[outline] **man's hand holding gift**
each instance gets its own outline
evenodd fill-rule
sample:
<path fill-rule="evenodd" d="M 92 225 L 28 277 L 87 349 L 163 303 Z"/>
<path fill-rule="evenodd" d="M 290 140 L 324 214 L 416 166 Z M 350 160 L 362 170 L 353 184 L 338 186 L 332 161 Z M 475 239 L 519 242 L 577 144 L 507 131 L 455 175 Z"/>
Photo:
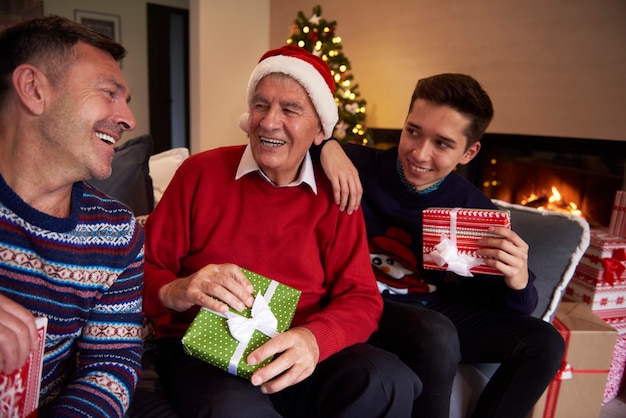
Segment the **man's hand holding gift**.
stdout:
<path fill-rule="evenodd" d="M 520 290 L 526 287 L 529 279 L 528 274 L 528 245 L 517 233 L 506 227 L 490 227 L 489 232 L 502 237 L 498 238 L 489 236 L 482 238 L 478 242 L 480 246 L 476 253 L 484 258 L 483 263 L 500 271 L 504 276 L 505 283 L 511 288 L 515 290 Z"/>
<path fill-rule="evenodd" d="M 300 291 L 232 264 L 218 266 L 209 265 L 194 275 L 179 280 L 183 285 L 169 287 L 165 294 L 175 301 L 190 299 L 197 301 L 209 300 L 204 304 L 184 336 L 182 341 L 187 353 L 235 375 L 248 378 L 265 393 L 277 392 L 306 378 L 312 373 L 319 359 L 319 349 L 315 337 L 308 329 L 301 327 L 289 329 L 300 295 Z M 226 298 L 233 302 L 225 303 L 212 298 Z M 184 309 L 186 304 L 178 303 Z"/>
<path fill-rule="evenodd" d="M 319 359 L 319 350 L 316 339 L 311 331 L 303 327 L 296 327 L 279 334 L 248 355 L 248 364 L 255 365 L 271 357 L 276 356 L 272 362 L 256 371 L 251 378 L 251 382 L 257 386 L 261 386 L 261 391 L 267 394 L 274 393 L 305 379 L 314 371 Z"/>
<path fill-rule="evenodd" d="M 240 312 L 247 307 L 251 307 L 254 301 L 253 294 L 253 286 L 238 266 L 234 264 L 210 264 L 187 277 L 175 280 L 162 288 L 159 295 L 162 302 L 167 308 L 175 311 L 182 312 L 194 306 L 200 306 L 214 311 L 223 313 L 227 311 L 229 306 Z"/>

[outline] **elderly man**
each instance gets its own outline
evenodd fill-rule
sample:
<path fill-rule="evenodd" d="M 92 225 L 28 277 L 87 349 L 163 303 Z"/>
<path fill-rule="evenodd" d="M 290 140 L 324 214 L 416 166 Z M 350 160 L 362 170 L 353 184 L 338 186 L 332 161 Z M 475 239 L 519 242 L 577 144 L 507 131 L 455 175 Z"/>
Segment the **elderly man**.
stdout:
<path fill-rule="evenodd" d="M 223 416 L 394 417 L 409 416 L 413 402 L 422 389 L 418 377 L 395 356 L 364 343 L 376 329 L 383 305 L 369 264 L 364 222 L 360 211 L 350 217 L 334 204 L 331 187 L 318 165 L 312 165 L 307 149 L 330 136 L 338 117 L 333 95 L 334 83 L 329 67 L 318 57 L 298 47 L 288 46 L 265 53 L 252 73 L 248 86 L 249 111 L 240 124 L 249 134 L 249 145 L 213 150 L 194 155 L 181 166 L 146 225 L 145 311 L 156 320 L 158 358 L 157 371 L 174 408 L 183 416 Z M 246 362 L 256 364 L 276 354 L 276 359 L 256 371 L 248 381 L 184 354 L 180 339 L 200 306 L 224 313 L 229 306 L 237 310 L 252 306 L 252 287 L 239 268 L 244 267 L 302 291 L 291 328 L 250 353 Z"/>

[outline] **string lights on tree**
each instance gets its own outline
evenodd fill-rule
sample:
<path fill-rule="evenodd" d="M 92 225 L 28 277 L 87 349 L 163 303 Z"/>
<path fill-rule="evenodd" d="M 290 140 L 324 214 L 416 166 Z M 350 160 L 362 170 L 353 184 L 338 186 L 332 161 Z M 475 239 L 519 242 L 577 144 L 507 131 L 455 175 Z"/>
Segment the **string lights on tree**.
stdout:
<path fill-rule="evenodd" d="M 321 17 L 322 11 L 319 5 L 313 8 L 312 16 L 307 18 L 302 11 L 298 12 L 297 18 L 290 29 L 290 36 L 286 43 L 297 45 L 322 58 L 329 66 L 333 75 L 336 85 L 334 97 L 338 107 L 339 119 L 335 127 L 333 136 L 341 142 L 347 142 L 368 145 L 367 132 L 365 124 L 366 101 L 360 97 L 359 86 L 353 82 L 354 76 L 350 73 L 351 67 L 350 62 L 342 52 L 342 39 L 335 33 L 336 21 L 327 21 Z"/>

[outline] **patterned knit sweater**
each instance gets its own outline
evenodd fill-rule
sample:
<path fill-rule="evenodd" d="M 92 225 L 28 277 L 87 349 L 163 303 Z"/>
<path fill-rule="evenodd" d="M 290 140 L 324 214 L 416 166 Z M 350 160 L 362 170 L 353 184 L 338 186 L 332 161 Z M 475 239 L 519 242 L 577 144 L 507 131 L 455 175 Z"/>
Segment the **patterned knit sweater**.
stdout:
<path fill-rule="evenodd" d="M 48 317 L 48 333 L 46 337 L 39 417 L 53 416 L 72 417 L 122 417 L 128 407 L 141 371 L 141 346 L 143 274 L 143 231 L 127 208 L 84 182 L 73 184 L 71 214 L 69 218 L 55 218 L 42 213 L 29 206 L 14 193 L 0 175 L 0 293 L 27 308 L 36 316 Z"/>

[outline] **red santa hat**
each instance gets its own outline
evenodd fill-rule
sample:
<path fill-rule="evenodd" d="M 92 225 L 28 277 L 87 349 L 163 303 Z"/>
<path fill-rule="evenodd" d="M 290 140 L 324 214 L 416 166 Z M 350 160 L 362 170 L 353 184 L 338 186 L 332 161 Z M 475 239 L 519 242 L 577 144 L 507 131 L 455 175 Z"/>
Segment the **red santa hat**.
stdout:
<path fill-rule="evenodd" d="M 338 120 L 338 110 L 334 99 L 335 83 L 328 65 L 319 57 L 298 46 L 292 45 L 287 45 L 280 48 L 268 51 L 262 56 L 249 79 L 247 92 L 248 104 L 254 95 L 257 84 L 264 77 L 273 73 L 283 73 L 298 81 L 306 90 L 320 118 L 325 138 L 331 137 L 335 126 Z M 248 112 L 241 115 L 239 126 L 249 134 Z"/>

